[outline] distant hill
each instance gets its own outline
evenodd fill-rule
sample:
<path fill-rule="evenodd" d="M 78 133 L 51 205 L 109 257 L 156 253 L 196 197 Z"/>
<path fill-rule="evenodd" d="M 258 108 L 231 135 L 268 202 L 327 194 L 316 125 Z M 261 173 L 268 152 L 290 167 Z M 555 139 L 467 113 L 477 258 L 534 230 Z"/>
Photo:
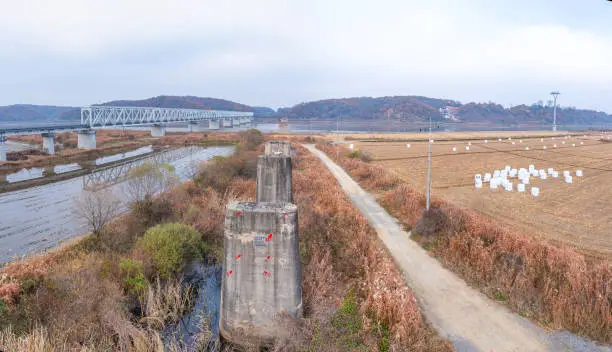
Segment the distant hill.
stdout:
<path fill-rule="evenodd" d="M 286 117 L 292 119 L 317 119 L 332 120 L 338 118 L 345 120 L 375 120 L 426 121 L 431 117 L 432 121 L 440 122 L 444 121 L 453 122 L 514 125 L 519 124 L 551 124 L 553 119 L 553 108 L 542 103 L 530 105 L 520 105 L 509 108 L 505 108 L 501 105 L 493 103 L 474 103 L 462 104 L 458 101 L 417 96 L 394 96 L 376 98 L 366 97 L 322 100 L 298 104 L 290 108 L 279 108 L 277 115 L 281 117 Z M 563 108 L 557 107 L 557 123 L 561 125 L 599 125 L 612 123 L 612 115 L 593 110 L 579 109 L 571 107 Z"/>
<path fill-rule="evenodd" d="M 120 100 L 107 102 L 99 105 L 202 109 L 245 111 L 251 111 L 259 118 L 276 118 L 333 120 L 339 118 L 346 120 L 378 121 L 390 120 L 412 122 L 425 122 L 431 117 L 432 121 L 441 122 L 473 123 L 503 125 L 552 124 L 553 108 L 540 102 L 532 105 L 520 105 L 508 108 L 492 102 L 463 104 L 454 100 L 431 98 L 419 96 L 361 97 L 322 100 L 303 103 L 287 108 L 281 108 L 276 111 L 268 107 L 250 106 L 226 100 L 191 96 L 159 96 L 141 100 Z M 80 108 L 69 107 L 26 105 L 0 106 L 0 122 L 11 122 L 80 121 Z M 559 125 L 574 125 L 599 126 L 612 123 L 612 115 L 597 111 L 567 107 L 557 109 L 557 120 Z"/>
<path fill-rule="evenodd" d="M 38 122 L 51 121 L 61 119 L 63 115 L 76 108 L 71 107 L 39 105 L 17 104 L 18 105 L 0 106 L 0 122 Z"/>
<path fill-rule="evenodd" d="M 99 105 L 116 106 L 126 106 L 149 107 L 172 108 L 197 109 L 216 110 L 243 111 L 252 112 L 254 108 L 243 104 L 221 99 L 196 97 L 194 96 L 161 96 L 140 100 L 120 100 L 107 102 Z"/>

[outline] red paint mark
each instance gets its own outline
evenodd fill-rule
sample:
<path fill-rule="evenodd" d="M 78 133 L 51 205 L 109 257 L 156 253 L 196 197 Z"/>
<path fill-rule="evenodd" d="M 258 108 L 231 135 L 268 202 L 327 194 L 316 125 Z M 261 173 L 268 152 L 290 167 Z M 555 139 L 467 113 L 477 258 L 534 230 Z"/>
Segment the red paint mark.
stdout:
<path fill-rule="evenodd" d="M 271 277 L 271 273 L 265 270 L 264 270 L 263 274 L 268 277 Z"/>
<path fill-rule="evenodd" d="M 236 260 L 239 260 L 241 258 L 241 254 L 239 254 L 236 256 Z"/>
<path fill-rule="evenodd" d="M 265 260 L 265 262 L 268 262 L 270 260 L 271 256 L 267 256 Z"/>
<path fill-rule="evenodd" d="M 233 272 L 232 270 L 231 270 L 227 272 L 227 276 L 229 277 Z"/>
<path fill-rule="evenodd" d="M 243 214 L 241 213 L 243 212 L 239 211 L 234 215 L 239 216 Z"/>
<path fill-rule="evenodd" d="M 285 218 L 288 214 L 286 211 L 284 214 Z"/>
<path fill-rule="evenodd" d="M 269 233 L 265 241 L 268 242 L 272 239 L 273 236 L 274 235 L 270 233 L 270 235 Z"/>

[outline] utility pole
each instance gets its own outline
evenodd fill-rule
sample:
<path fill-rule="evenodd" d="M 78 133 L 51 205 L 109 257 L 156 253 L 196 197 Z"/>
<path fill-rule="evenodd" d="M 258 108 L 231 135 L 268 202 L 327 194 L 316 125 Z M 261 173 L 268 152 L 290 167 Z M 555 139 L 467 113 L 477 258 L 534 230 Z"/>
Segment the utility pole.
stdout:
<path fill-rule="evenodd" d="M 553 131 L 557 131 L 556 116 L 557 102 L 557 98 L 560 93 L 556 91 L 554 91 L 550 93 L 553 97 L 554 104 L 553 111 Z"/>
<path fill-rule="evenodd" d="M 426 209 L 429 214 L 430 206 L 430 202 L 431 180 L 431 143 L 432 145 L 431 126 L 432 123 L 431 118 L 431 114 L 429 117 L 429 127 L 428 148 L 428 159 L 427 178 L 426 199 Z"/>

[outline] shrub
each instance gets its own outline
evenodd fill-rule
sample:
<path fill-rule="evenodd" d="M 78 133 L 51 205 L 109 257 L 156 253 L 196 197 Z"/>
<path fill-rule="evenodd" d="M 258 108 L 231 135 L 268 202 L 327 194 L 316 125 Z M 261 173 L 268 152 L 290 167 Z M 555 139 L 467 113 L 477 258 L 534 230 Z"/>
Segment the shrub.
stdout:
<path fill-rule="evenodd" d="M 201 258 L 205 250 L 203 243 L 199 234 L 193 227 L 179 223 L 168 223 L 166 224 L 158 225 L 150 229 L 138 240 L 136 245 L 137 249 L 142 249 L 146 254 L 150 256 L 157 271 L 161 277 L 166 278 L 180 271 L 187 260 L 195 258 Z"/>
<path fill-rule="evenodd" d="M 372 161 L 372 157 L 367 153 L 360 150 L 355 150 L 347 154 L 347 157 L 353 159 L 359 159 L 364 162 L 368 162 Z"/>
<path fill-rule="evenodd" d="M 264 136 L 262 132 L 256 129 L 249 129 L 249 130 L 238 133 L 242 140 L 241 139 L 240 147 L 246 149 L 244 150 L 252 151 L 256 150 L 264 141 Z"/>
<path fill-rule="evenodd" d="M 143 270 L 143 266 L 142 262 L 128 258 L 122 258 L 120 263 L 121 273 L 123 280 L 123 287 L 126 293 L 129 294 L 139 296 L 143 295 L 147 287 L 147 281 L 144 275 Z"/>
<path fill-rule="evenodd" d="M 149 198 L 131 203 L 131 209 L 134 215 L 141 223 L 146 228 L 153 226 L 162 222 L 168 221 L 174 218 L 174 210 L 172 202 L 164 196 L 159 198 Z"/>
<path fill-rule="evenodd" d="M 414 230 L 420 235 L 426 237 L 433 237 L 437 235 L 440 235 L 442 231 L 446 229 L 448 225 L 448 217 L 441 208 L 430 208 L 430 211 L 424 210 L 421 218 L 416 222 Z"/>

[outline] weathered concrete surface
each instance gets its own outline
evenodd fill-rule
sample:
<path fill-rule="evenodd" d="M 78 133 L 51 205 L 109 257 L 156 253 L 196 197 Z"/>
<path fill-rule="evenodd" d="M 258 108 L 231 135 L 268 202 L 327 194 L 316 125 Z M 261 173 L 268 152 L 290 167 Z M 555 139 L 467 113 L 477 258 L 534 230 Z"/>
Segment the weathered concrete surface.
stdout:
<path fill-rule="evenodd" d="M 6 143 L 7 139 L 6 136 L 2 135 L 0 135 L 0 162 L 8 161 L 7 160 Z"/>
<path fill-rule="evenodd" d="M 265 150 L 264 155 L 277 155 L 292 156 L 292 150 L 290 142 L 284 141 L 270 141 L 265 144 Z"/>
<path fill-rule="evenodd" d="M 43 143 L 42 144 L 42 150 L 52 155 L 55 154 L 55 142 L 54 144 L 55 133 L 53 132 L 46 132 L 41 134 Z"/>
<path fill-rule="evenodd" d="M 87 129 L 88 130 L 82 130 L 78 131 L 77 136 L 78 141 L 77 143 L 78 149 L 95 149 L 96 147 L 96 131 Z"/>
<path fill-rule="evenodd" d="M 166 125 L 162 124 L 156 124 L 151 127 L 151 136 L 154 137 L 164 137 L 166 134 Z"/>
<path fill-rule="evenodd" d="M 290 157 L 282 155 L 267 155 L 265 156 L 259 156 L 257 167 L 257 202 L 287 202 L 291 203 L 293 201 L 292 186 L 292 161 Z"/>
<path fill-rule="evenodd" d="M 233 119 L 225 119 L 223 120 L 222 121 L 222 126 L 225 127 L 232 127 L 233 121 Z"/>
<path fill-rule="evenodd" d="M 216 130 L 220 129 L 220 121 L 218 120 L 209 120 L 209 129 L 212 130 Z"/>
<path fill-rule="evenodd" d="M 302 313 L 302 295 L 300 261 L 298 241 L 298 227 L 297 206 L 289 203 L 232 203 L 226 207 L 224 247 L 224 273 L 221 292 L 220 333 L 225 339 L 238 343 L 249 335 L 265 341 L 271 339 L 275 334 L 275 317 L 282 312 L 298 318 Z"/>
<path fill-rule="evenodd" d="M 469 286 L 462 280 L 446 269 L 415 242 L 410 239 L 410 234 L 403 231 L 397 221 L 392 217 L 340 167 L 324 154 L 312 145 L 305 145 L 310 151 L 321 159 L 337 179 L 343 189 L 376 231 L 403 273 L 405 279 L 417 298 L 422 312 L 441 335 L 451 340 L 458 351 L 610 351 L 609 347 L 602 347 L 567 332 L 549 332 L 512 312 L 502 305 L 489 299 L 483 294 Z"/>

